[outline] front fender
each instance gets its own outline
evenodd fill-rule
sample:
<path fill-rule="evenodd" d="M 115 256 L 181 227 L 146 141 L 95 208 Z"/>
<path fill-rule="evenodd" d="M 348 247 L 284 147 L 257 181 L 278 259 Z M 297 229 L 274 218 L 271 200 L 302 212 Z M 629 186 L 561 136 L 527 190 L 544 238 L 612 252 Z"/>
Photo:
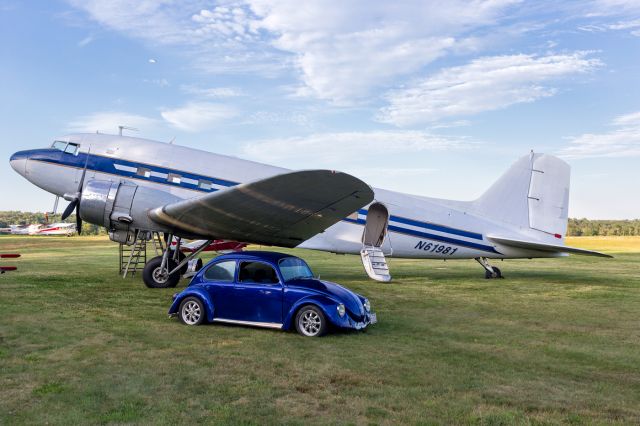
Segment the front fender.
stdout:
<path fill-rule="evenodd" d="M 342 326 L 342 318 L 340 318 L 337 312 L 337 306 L 340 302 L 326 296 L 317 294 L 319 295 L 309 295 L 295 302 L 291 307 L 283 323 L 283 329 L 288 331 L 292 327 L 296 312 L 304 305 L 311 304 L 321 309 L 328 320 L 336 326 Z"/>
<path fill-rule="evenodd" d="M 214 306 L 212 301 L 208 293 L 205 289 L 198 287 L 187 287 L 185 290 L 178 294 L 174 301 L 169 309 L 168 314 L 173 315 L 177 314 L 181 303 L 185 298 L 191 296 L 199 298 L 204 304 L 206 309 L 207 321 L 209 322 L 213 321 Z"/>

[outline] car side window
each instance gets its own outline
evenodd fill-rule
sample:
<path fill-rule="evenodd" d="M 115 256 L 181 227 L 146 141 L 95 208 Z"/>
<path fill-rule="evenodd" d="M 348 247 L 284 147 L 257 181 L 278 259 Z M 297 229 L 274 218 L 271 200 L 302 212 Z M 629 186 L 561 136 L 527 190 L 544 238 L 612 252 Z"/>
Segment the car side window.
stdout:
<path fill-rule="evenodd" d="M 216 281 L 221 282 L 233 282 L 235 273 L 236 262 L 232 260 L 233 261 L 225 261 L 219 262 L 209 267 L 205 272 L 204 277 L 208 280 Z"/>
<path fill-rule="evenodd" d="M 276 272 L 272 266 L 262 262 L 251 262 L 247 261 L 240 264 L 239 275 L 239 282 L 246 283 L 275 284 L 280 283 Z"/>

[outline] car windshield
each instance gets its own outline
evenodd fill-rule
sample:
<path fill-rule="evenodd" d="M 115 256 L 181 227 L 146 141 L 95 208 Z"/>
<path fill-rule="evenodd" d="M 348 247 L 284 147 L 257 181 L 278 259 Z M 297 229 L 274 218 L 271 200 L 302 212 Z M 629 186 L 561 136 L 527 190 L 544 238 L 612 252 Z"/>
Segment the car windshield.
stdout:
<path fill-rule="evenodd" d="M 295 279 L 308 278 L 313 278 L 313 274 L 311 270 L 307 264 L 301 259 L 294 257 L 289 257 L 279 260 L 279 267 L 284 280 L 285 281 L 290 281 Z"/>

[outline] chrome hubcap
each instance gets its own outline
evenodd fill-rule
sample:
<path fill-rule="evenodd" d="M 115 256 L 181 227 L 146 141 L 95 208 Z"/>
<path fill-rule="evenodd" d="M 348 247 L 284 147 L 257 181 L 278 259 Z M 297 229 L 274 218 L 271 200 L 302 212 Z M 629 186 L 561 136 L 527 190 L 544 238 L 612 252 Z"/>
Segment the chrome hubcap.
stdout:
<path fill-rule="evenodd" d="M 160 267 L 159 267 L 155 269 L 154 270 L 152 274 L 154 280 L 159 283 L 162 284 L 166 283 L 168 279 L 168 273 L 166 273 L 166 270 Z"/>
<path fill-rule="evenodd" d="M 307 310 L 300 316 L 299 323 L 300 328 L 305 335 L 310 336 L 314 336 L 318 334 L 320 330 L 321 325 L 321 321 L 320 317 L 316 312 L 311 310 Z"/>
<path fill-rule="evenodd" d="M 201 311 L 200 307 L 197 303 L 193 301 L 189 301 L 183 306 L 182 313 L 182 317 L 183 321 L 187 324 L 192 325 L 196 324 L 199 320 L 201 316 Z"/>

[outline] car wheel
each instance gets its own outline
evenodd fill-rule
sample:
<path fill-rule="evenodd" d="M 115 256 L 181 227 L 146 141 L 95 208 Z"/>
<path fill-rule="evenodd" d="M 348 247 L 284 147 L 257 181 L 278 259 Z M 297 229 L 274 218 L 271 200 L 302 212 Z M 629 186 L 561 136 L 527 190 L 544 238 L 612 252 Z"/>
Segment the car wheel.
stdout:
<path fill-rule="evenodd" d="M 180 279 L 180 275 L 179 271 L 169 275 L 164 271 L 161 270 L 162 256 L 157 256 L 149 261 L 145 266 L 143 272 L 143 280 L 146 286 L 150 288 L 168 288 L 175 287 Z M 172 259 L 168 259 L 168 267 L 169 271 L 173 270 L 177 265 Z"/>
<path fill-rule="evenodd" d="M 317 307 L 312 305 L 308 305 L 301 308 L 296 315 L 295 322 L 296 328 L 299 334 L 309 337 L 319 337 L 326 333 L 327 327 L 327 323 L 324 313 Z"/>
<path fill-rule="evenodd" d="M 198 325 L 204 322 L 205 315 L 205 311 L 204 306 L 200 299 L 193 297 L 187 297 L 181 302 L 179 310 L 179 317 L 182 322 L 187 325 Z"/>

